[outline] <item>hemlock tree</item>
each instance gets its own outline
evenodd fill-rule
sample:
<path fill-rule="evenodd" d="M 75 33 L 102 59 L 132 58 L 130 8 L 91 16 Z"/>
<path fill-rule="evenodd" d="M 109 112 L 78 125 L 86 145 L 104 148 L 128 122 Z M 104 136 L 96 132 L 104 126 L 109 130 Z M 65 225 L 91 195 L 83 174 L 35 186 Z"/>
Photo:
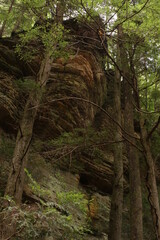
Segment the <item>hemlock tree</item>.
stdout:
<path fill-rule="evenodd" d="M 155 57 L 156 56 L 152 57 L 152 52 L 159 51 L 159 38 L 157 38 L 157 33 L 160 33 L 158 16 L 157 15 L 160 11 L 160 4 L 155 1 L 151 1 L 143 10 L 138 17 L 134 22 L 129 24 L 130 30 L 135 31 L 135 37 L 137 34 L 137 41 L 133 46 L 132 41 L 128 43 L 128 49 L 132 49 L 132 54 L 129 54 L 129 71 L 131 76 L 133 76 L 133 87 L 132 91 L 134 95 L 135 106 L 138 112 L 140 128 L 140 133 L 141 143 L 143 154 L 146 164 L 146 185 L 148 192 L 148 198 L 151 209 L 152 219 L 156 237 L 156 239 L 160 239 L 160 218 L 159 199 L 156 181 L 155 164 L 152 154 L 150 143 L 150 139 L 153 133 L 158 126 L 159 122 L 159 117 L 156 123 L 151 129 L 147 129 L 147 125 L 145 123 L 145 114 L 148 113 L 143 111 L 142 104 L 141 100 L 143 100 L 140 95 L 138 87 L 140 85 L 138 80 L 140 80 L 139 77 L 145 74 L 144 70 L 151 68 L 149 59 L 152 59 L 153 62 Z M 144 63 L 142 59 L 142 54 L 145 55 L 145 62 L 147 60 L 149 64 L 145 69 L 143 65 Z M 140 54 L 139 64 L 137 64 L 137 58 Z M 139 71 L 139 67 L 138 65 L 141 65 L 141 74 Z M 157 13 L 153 16 L 152 11 L 154 11 Z M 135 38 L 131 35 L 130 39 Z M 138 52 L 138 46 L 141 53 Z M 144 20 L 140 22 L 141 18 Z M 148 47 L 150 48 L 148 51 Z"/>
<path fill-rule="evenodd" d="M 138 239 L 143 240 L 143 232 L 142 211 L 142 202 L 141 183 L 139 157 L 138 151 L 136 145 L 136 140 L 134 132 L 134 120 L 133 89 L 134 83 L 133 79 L 133 75 L 131 73 L 129 66 L 129 62 L 126 51 L 125 44 L 127 40 L 124 36 L 123 29 L 121 25 L 119 25 L 119 31 L 120 51 L 120 55 L 123 77 L 124 85 L 123 83 L 124 89 L 124 126 L 126 133 L 125 138 L 127 139 L 126 144 L 127 155 L 129 163 L 129 171 L 130 205 L 130 240 Z"/>
<path fill-rule="evenodd" d="M 151 130 L 147 134 L 147 129 L 145 124 L 144 115 L 141 105 L 141 97 L 139 94 L 137 86 L 139 85 L 137 78 L 140 71 L 142 76 L 143 72 L 143 60 L 139 59 L 139 63 L 137 64 L 135 57 L 137 57 L 137 47 L 143 42 L 150 45 L 151 48 L 154 49 L 155 39 L 157 39 L 157 52 L 159 48 L 159 40 L 157 37 L 159 23 L 155 24 L 157 20 L 153 19 L 153 14 L 150 13 L 154 11 L 158 13 L 160 9 L 156 1 L 144 1 L 140 4 L 136 4 L 136 1 L 130 9 L 129 3 L 126 4 L 125 11 L 121 11 L 121 17 L 115 25 L 120 26 L 123 24 L 125 27 L 125 35 L 122 31 L 121 56 L 122 67 L 120 67 L 121 76 L 123 77 L 125 88 L 125 92 L 124 96 L 125 100 L 125 110 L 124 121 L 126 126 L 126 130 L 132 137 L 127 139 L 130 140 L 128 152 L 130 164 L 130 174 L 131 208 L 131 239 L 143 239 L 142 228 L 142 204 L 140 186 L 140 170 L 136 151 L 136 142 L 134 139 L 134 116 L 135 106 L 139 113 L 139 120 L 141 132 L 141 137 L 142 149 L 146 163 L 147 168 L 146 177 L 146 184 L 148 191 L 148 197 L 152 215 L 153 223 L 155 230 L 156 239 L 160 239 L 159 230 L 159 221 L 160 217 L 158 193 L 156 183 L 155 166 L 151 151 L 149 139 L 154 131 L 158 126 L 160 118 L 156 123 Z M 141 67 L 137 66 L 142 60 L 142 64 Z M 138 37 L 135 43 L 134 40 L 135 36 Z M 146 49 L 140 51 L 144 51 L 146 56 Z M 138 70 L 135 72 L 135 65 Z M 133 31 L 135 31 L 135 35 L 133 35 Z M 154 31 L 154 26 L 157 30 Z M 148 55 L 148 58 L 153 58 Z M 156 19 L 160 19 L 157 16 Z M 126 37 L 130 35 L 130 38 Z"/>
<path fill-rule="evenodd" d="M 117 71 L 119 71 L 120 79 L 123 78 L 123 85 L 124 87 L 123 92 L 125 100 L 124 105 L 124 127 L 123 136 L 126 141 L 126 145 L 127 155 L 129 163 L 130 199 L 130 240 L 138 239 L 142 240 L 143 238 L 142 208 L 142 204 L 141 183 L 140 175 L 139 160 L 138 153 L 136 147 L 136 143 L 134 135 L 134 112 L 132 90 L 132 77 L 130 74 L 128 59 L 126 51 L 125 46 L 127 39 L 123 36 L 122 25 L 123 21 L 127 21 L 127 17 L 125 13 L 128 11 L 128 4 L 122 3 L 116 6 L 118 10 L 114 12 L 118 12 L 121 8 L 122 14 L 118 14 L 118 21 L 117 26 L 113 26 L 114 32 L 117 28 L 117 44 L 119 48 L 119 61 L 115 64 L 111 57 L 110 58 L 114 65 Z M 123 179 L 123 175 L 122 148 L 121 151 L 121 156 L 117 161 L 119 165 L 116 166 L 119 167 L 113 171 L 119 173 L 119 179 L 116 180 L 113 190 L 111 205 L 110 226 L 109 239 L 121 239 L 122 211 L 123 190 L 123 186 L 121 182 Z M 119 206 L 121 206 L 121 211 L 118 211 L 118 215 L 116 215 L 116 209 L 119 209 Z M 115 192 L 119 195 L 119 199 L 117 198 L 115 202 Z M 111 222 L 113 223 L 116 222 L 116 227 L 113 229 Z M 119 116 L 119 122 L 121 117 L 121 112 L 119 109 Z M 118 185 L 120 186 L 121 183 L 121 187 L 118 191 Z M 119 92 L 119 97 L 121 96 L 121 92 Z M 117 151 L 121 150 L 118 147 Z M 113 8 L 115 5 L 113 3 Z M 117 225 L 117 220 L 119 223 Z M 118 220 L 119 215 L 119 222 Z M 118 106 L 121 107 L 121 105 Z"/>
<path fill-rule="evenodd" d="M 140 127 L 141 141 L 143 152 L 144 157 L 146 165 L 146 178 L 145 176 L 146 185 L 148 193 L 148 200 L 151 208 L 151 212 L 154 229 L 155 231 L 156 239 L 160 239 L 160 213 L 159 202 L 159 198 L 156 180 L 156 176 L 155 161 L 152 153 L 150 140 L 152 136 L 152 135 L 157 128 L 160 122 L 160 116 L 158 117 L 156 123 L 149 129 L 148 130 L 144 114 L 145 115 L 150 112 L 143 111 L 142 107 L 140 106 L 142 105 L 139 94 L 138 88 L 136 90 L 135 97 L 135 101 L 137 105 L 139 120 Z M 136 85 L 138 86 L 138 81 L 135 66 L 133 66 L 131 70 L 133 74 L 135 77 Z"/>
<path fill-rule="evenodd" d="M 64 50 L 67 44 L 64 39 L 64 29 L 61 22 L 55 18 L 55 23 L 50 25 L 34 28 L 25 34 L 22 38 L 22 43 L 18 48 L 19 53 L 25 56 L 25 52 L 21 52 L 23 47 L 28 43 L 32 41 L 36 41 L 40 39 L 43 45 L 43 59 L 40 65 L 39 71 L 35 78 L 35 85 L 31 91 L 26 102 L 24 109 L 23 115 L 19 125 L 19 129 L 16 140 L 16 143 L 12 160 L 10 173 L 8 178 L 7 187 L 6 185 L 5 195 L 10 195 L 17 204 L 21 204 L 25 174 L 24 170 L 27 163 L 28 153 L 32 139 L 33 129 L 34 124 L 37 113 L 38 108 L 42 98 L 43 94 L 50 72 L 52 65 L 53 60 L 59 56 L 64 56 Z M 63 20 L 63 14 L 60 19 Z M 28 58 L 28 51 L 26 55 Z"/>
<path fill-rule="evenodd" d="M 123 167 L 122 146 L 122 132 L 119 126 L 115 126 L 115 136 L 114 157 L 114 182 L 112 195 L 111 204 L 110 218 L 109 229 L 109 234 L 108 239 L 111 240 L 119 240 L 121 239 L 122 229 L 122 222 L 123 200 Z M 114 104 L 115 108 L 114 112 L 117 123 L 121 126 L 122 126 L 122 122 L 121 120 L 122 116 L 121 107 L 121 76 L 119 70 L 118 70 L 115 65 L 114 87 Z M 117 60 L 116 62 L 119 67 L 120 65 L 120 51 L 119 40 L 117 40 Z"/>

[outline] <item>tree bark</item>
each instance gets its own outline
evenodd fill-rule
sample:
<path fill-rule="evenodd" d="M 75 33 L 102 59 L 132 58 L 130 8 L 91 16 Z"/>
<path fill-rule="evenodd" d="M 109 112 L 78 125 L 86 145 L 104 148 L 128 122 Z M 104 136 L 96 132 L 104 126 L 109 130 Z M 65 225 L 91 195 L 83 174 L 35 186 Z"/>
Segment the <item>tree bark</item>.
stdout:
<path fill-rule="evenodd" d="M 15 148 L 11 165 L 11 168 L 5 192 L 5 195 L 8 195 L 13 198 L 13 200 L 17 203 L 15 204 L 20 204 L 22 199 L 23 188 L 24 182 L 24 178 L 25 174 L 24 170 L 27 164 L 28 155 L 28 151 L 31 143 L 33 131 L 33 128 L 35 120 L 37 113 L 38 107 L 40 103 L 41 99 L 41 94 L 47 82 L 51 67 L 51 59 L 48 55 L 46 57 L 42 63 L 40 69 L 39 73 L 37 77 L 37 87 L 31 91 L 31 92 L 28 98 L 24 111 L 22 120 L 19 126 L 19 130 L 17 136 Z"/>
<path fill-rule="evenodd" d="M 141 112 L 140 114 L 140 120 L 141 136 L 142 146 L 143 144 L 144 155 L 146 162 L 147 169 L 146 178 L 146 185 L 148 192 L 148 199 L 151 209 L 152 219 L 154 227 L 156 238 L 158 240 L 160 240 L 160 216 L 159 199 L 156 181 L 155 166 L 155 164 L 152 156 L 150 144 L 147 133 L 144 122 L 144 119 Z"/>
<path fill-rule="evenodd" d="M 159 124 L 160 118 L 158 118 L 158 121 L 149 133 L 147 133 L 143 112 L 141 110 L 140 100 L 139 95 L 138 88 L 136 87 L 136 88 L 134 92 L 135 92 L 135 99 L 137 106 L 139 110 L 140 134 L 141 132 L 141 141 L 143 149 L 143 152 L 146 164 L 147 169 L 146 170 L 146 185 L 148 193 L 148 200 L 150 205 L 152 218 L 155 233 L 156 237 L 157 240 L 160 240 L 160 215 L 159 198 L 156 181 L 155 165 L 154 160 L 152 154 L 150 143 L 150 138 L 152 134 L 156 128 Z M 136 86 L 138 85 L 138 81 L 136 77 L 135 76 L 134 82 L 136 82 Z M 133 65 L 132 72 L 133 70 L 133 75 L 136 76 L 135 70 Z"/>
<path fill-rule="evenodd" d="M 139 162 L 139 158 L 137 149 L 128 142 L 126 144 L 127 153 L 129 162 L 130 194 L 130 225 L 131 223 L 130 230 L 130 239 L 133 240 L 139 239 L 139 240 L 143 239 L 143 233 L 142 212 L 142 201 L 141 186 L 140 169 Z M 125 83 L 125 118 L 124 116 L 125 122 L 125 129 L 130 135 L 134 136 L 134 126 L 133 101 L 132 90 L 131 86 L 127 83 Z M 136 144 L 135 139 L 132 138 L 127 136 L 128 140 L 134 144 L 135 146 Z"/>
<path fill-rule="evenodd" d="M 126 148 L 128 157 L 129 165 L 129 170 L 130 192 L 130 239 L 133 240 L 142 240 L 143 238 L 143 232 L 142 209 L 142 203 L 141 182 L 140 173 L 139 158 L 137 150 L 133 145 L 137 146 L 136 145 L 135 139 L 130 136 L 134 136 L 134 119 L 133 96 L 133 81 L 131 72 L 129 66 L 125 46 L 124 47 L 125 39 L 123 35 L 123 30 L 121 25 L 119 29 L 120 33 L 119 33 L 121 44 L 120 49 L 122 69 L 123 70 L 124 84 L 125 103 L 124 116 L 124 124 L 125 130 L 131 135 L 125 137 L 130 141 L 126 142 Z"/>
<path fill-rule="evenodd" d="M 43 90 L 45 87 L 51 70 L 52 58 L 48 52 L 45 56 L 41 64 L 39 72 L 36 79 L 37 87 L 31 91 L 25 106 L 23 116 L 21 122 L 19 126 L 19 130 L 17 136 L 16 143 L 13 156 L 10 173 L 8 178 L 7 187 L 6 185 L 5 195 L 12 197 L 16 204 L 20 204 L 22 199 L 24 180 L 25 174 L 24 170 L 27 164 L 28 152 L 32 138 L 33 132 L 33 128 L 38 109 L 42 96 Z M 61 6 L 58 9 L 58 5 L 61 1 L 57 5 L 57 14 L 61 18 L 57 19 L 57 24 L 62 23 L 63 17 L 63 10 Z M 6 202 L 4 202 L 5 207 Z"/>
<path fill-rule="evenodd" d="M 123 198 L 123 169 L 122 148 L 122 141 L 121 143 L 122 138 L 122 134 L 121 129 L 117 126 L 115 126 L 115 142 L 118 142 L 115 144 L 114 153 L 114 183 L 112 196 L 111 203 L 110 219 L 109 228 L 109 234 L 108 239 L 111 240 L 121 240 L 122 222 L 122 218 Z M 115 115 L 116 120 L 121 126 L 121 77 L 119 72 L 117 68 L 115 71 L 114 87 Z M 117 46 L 117 63 L 119 66 L 120 59 L 119 46 Z"/>

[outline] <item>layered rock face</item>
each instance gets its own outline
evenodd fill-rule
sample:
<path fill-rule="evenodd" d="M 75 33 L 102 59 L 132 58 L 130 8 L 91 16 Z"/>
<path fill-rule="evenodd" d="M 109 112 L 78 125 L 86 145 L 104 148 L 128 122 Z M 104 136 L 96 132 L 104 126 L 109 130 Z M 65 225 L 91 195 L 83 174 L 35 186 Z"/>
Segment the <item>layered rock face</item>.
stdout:
<path fill-rule="evenodd" d="M 37 128 L 39 124 L 44 125 L 44 123 L 46 127 L 43 132 L 41 131 L 42 136 L 48 135 L 53 137 L 60 134 L 65 131 L 73 131 L 74 128 L 82 128 L 87 126 L 93 122 L 96 113 L 98 109 L 91 103 L 85 101 L 85 100 L 96 103 L 101 106 L 105 100 L 106 92 L 106 79 L 105 75 L 97 61 L 95 57 L 92 53 L 87 51 L 83 52 L 79 51 L 79 53 L 75 56 L 71 56 L 66 62 L 62 59 L 58 59 L 57 62 L 53 63 L 47 86 L 46 96 L 44 99 L 44 105 L 42 102 L 42 107 L 40 107 L 40 112 L 37 121 Z M 39 131 L 38 129 L 37 135 Z"/>
<path fill-rule="evenodd" d="M 104 56 L 101 45 L 96 34 L 82 25 L 81 28 L 74 19 L 72 23 L 69 21 L 65 23 L 66 27 L 69 28 L 71 23 L 74 26 L 71 30 L 71 44 L 75 45 L 73 50 L 68 60 L 62 59 L 57 59 L 56 62 L 53 62 L 51 72 L 48 81 L 46 93 L 38 115 L 35 130 L 38 135 L 45 136 L 49 135 L 53 137 L 60 134 L 64 131 L 70 131 L 77 127 L 84 127 L 93 122 L 96 113 L 98 109 L 90 103 L 86 103 L 83 99 L 93 102 L 101 107 L 104 103 L 107 92 L 107 81 L 102 61 Z M 17 39 L 5 39 L 0 42 L 0 48 L 1 56 L 0 60 L 1 74 L 0 78 L 1 92 L 5 92 L 6 104 L 1 101 L 1 107 L 5 107 L 9 114 L 15 118 L 16 114 L 17 102 L 22 101 L 16 93 L 16 82 L 20 79 L 26 82 L 32 80 L 34 81 L 34 77 L 32 73 L 38 71 L 38 62 L 29 63 L 27 64 L 20 61 L 14 52 L 14 48 L 16 44 Z M 45 128 L 42 132 L 41 126 L 45 124 Z M 77 98 L 82 98 L 81 100 L 75 99 Z M 72 99 L 68 97 L 76 97 Z M 55 99 L 62 99 L 61 101 Z"/>
<path fill-rule="evenodd" d="M 53 62 L 42 103 L 39 107 L 37 118 L 34 127 L 34 140 L 40 139 L 44 142 L 57 138 L 67 132 L 74 132 L 75 129 L 87 129 L 92 126 L 95 127 L 95 122 L 99 121 L 100 111 L 98 106 L 103 107 L 107 99 L 107 90 L 108 80 L 107 75 L 104 69 L 103 60 L 105 55 L 100 42 L 95 32 L 91 31 L 91 29 L 78 24 L 74 19 L 72 24 L 70 21 L 65 23 L 66 29 L 72 26 L 70 30 L 71 44 L 75 46 L 68 59 L 60 58 Z M 105 146 L 99 149 L 104 152 L 103 156 L 94 154 L 94 146 L 90 152 L 79 151 L 73 162 L 67 163 L 64 161 L 59 161 L 58 168 L 71 172 L 71 176 L 78 176 L 78 184 L 76 188 L 82 187 L 86 194 L 86 188 L 90 196 L 86 197 L 94 203 L 87 207 L 93 221 L 94 229 L 102 240 L 102 235 L 107 233 L 107 227 L 101 226 L 108 224 L 108 210 L 106 215 L 103 211 L 103 204 L 109 206 L 109 198 L 101 195 L 106 195 L 112 191 L 112 182 L 113 174 L 112 167 L 114 158 L 112 152 Z M 16 43 L 14 39 L 6 39 L 0 42 L 0 51 L 4 53 L 0 57 L 0 127 L 4 133 L 16 136 L 18 125 L 28 93 L 21 92 L 17 83 L 19 81 L 27 83 L 27 81 L 34 82 L 34 77 L 32 71 L 37 71 L 38 67 L 37 59 L 32 65 L 26 64 L 19 60 L 14 51 L 14 47 Z M 54 156 L 55 150 L 48 158 L 43 149 L 43 157 L 50 161 L 53 168 L 55 167 Z M 98 129 L 95 128 L 95 133 L 103 124 L 103 128 L 108 128 L 109 121 L 105 122 L 101 120 L 98 124 Z M 29 167 L 31 172 L 36 176 L 33 161 Z M 32 197 L 26 192 L 27 197 Z M 89 239 L 99 239 L 94 237 Z M 64 176 L 64 181 L 67 179 Z M 48 188 L 47 184 L 45 187 Z"/>

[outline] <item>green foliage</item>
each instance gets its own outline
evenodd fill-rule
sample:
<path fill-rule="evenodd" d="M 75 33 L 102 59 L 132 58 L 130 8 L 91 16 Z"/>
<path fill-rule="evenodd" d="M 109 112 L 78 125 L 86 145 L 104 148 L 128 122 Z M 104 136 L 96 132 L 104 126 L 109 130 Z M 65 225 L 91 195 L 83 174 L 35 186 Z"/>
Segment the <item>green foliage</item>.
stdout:
<path fill-rule="evenodd" d="M 87 208 L 87 201 L 82 193 L 73 191 L 57 192 L 57 203 L 49 200 L 47 201 L 43 199 L 51 199 L 51 193 L 49 190 L 45 190 L 35 181 L 26 168 L 25 171 L 28 177 L 30 182 L 29 186 L 30 186 L 34 194 L 40 198 L 40 203 L 35 204 L 31 205 L 27 204 L 23 204 L 21 209 L 15 205 L 13 200 L 9 196 L 5 196 L 5 200 L 12 204 L 7 208 L 3 209 L 3 213 L 5 214 L 5 218 L 12 216 L 11 224 L 16 222 L 16 232 L 17 230 L 16 239 L 18 240 L 20 239 L 27 240 L 43 238 L 51 236 L 56 237 L 56 239 L 64 239 L 67 237 L 68 240 L 76 239 L 77 240 L 82 240 L 84 233 L 91 232 L 88 225 Z M 82 216 L 84 219 L 83 223 L 75 221 L 75 217 L 73 214 L 73 209 L 76 209 L 81 212 Z"/>
<path fill-rule="evenodd" d="M 47 196 L 45 195 L 50 195 L 50 192 L 45 190 L 34 180 L 32 176 L 28 171 L 29 170 L 25 169 L 25 172 L 30 181 L 29 185 L 31 188 L 34 194 L 40 197 Z"/>
<path fill-rule="evenodd" d="M 73 132 L 65 132 L 59 136 L 59 137 L 48 142 L 49 145 L 53 146 L 68 145 L 75 145 L 80 144 L 84 142 L 84 134 L 83 136 L 84 131 L 83 129 L 79 130 L 80 129 L 75 129 L 75 131 Z M 81 137 L 81 133 L 82 131 L 82 135 Z"/>
<path fill-rule="evenodd" d="M 93 144 L 99 144 L 105 142 L 108 136 L 108 134 L 107 130 L 105 130 L 97 132 L 94 128 L 90 127 L 86 128 L 75 128 L 73 132 L 65 132 L 61 134 L 58 138 L 48 141 L 48 143 L 47 144 L 51 146 L 60 146 L 67 145 L 74 146 L 81 145 L 86 148 L 92 145 Z"/>
<path fill-rule="evenodd" d="M 111 136 L 108 135 L 108 131 L 101 131 L 97 132 L 94 128 L 90 127 L 84 129 L 76 129 L 72 132 L 65 132 L 58 137 L 45 142 L 35 141 L 34 144 L 36 151 L 41 152 L 44 157 L 50 162 L 55 164 L 56 166 L 60 166 L 61 168 L 66 170 L 69 167 L 71 171 L 75 173 L 83 171 L 85 164 L 83 160 L 83 156 L 88 157 L 88 159 L 92 159 L 93 164 L 99 163 L 97 164 L 103 164 L 104 162 L 108 162 L 108 156 L 105 151 L 112 151 L 114 144 L 110 143 Z M 82 157 L 82 162 L 81 160 Z"/>
<path fill-rule="evenodd" d="M 11 197 L 7 195 L 6 194 L 3 198 L 3 200 L 9 202 L 11 206 L 12 205 L 15 205 L 15 203 L 12 197 Z"/>
<path fill-rule="evenodd" d="M 13 200 L 7 195 L 3 198 L 1 198 L 1 201 L 6 201 L 9 203 L 9 207 L 2 209 L 0 214 L 3 214 L 5 220 L 6 218 L 10 223 L 11 225 L 16 223 L 16 230 L 15 239 L 18 240 L 36 240 L 51 236 L 55 237 L 60 240 L 65 239 L 71 240 L 73 239 L 80 240 L 84 239 L 83 237 L 84 233 L 90 232 L 87 220 L 88 220 L 87 213 L 87 204 L 88 202 L 83 194 L 79 192 L 69 191 L 61 192 L 57 193 L 57 198 L 58 202 L 48 201 L 41 199 L 47 199 L 51 194 L 49 190 L 47 191 L 42 188 L 33 178 L 26 168 L 25 171 L 28 177 L 30 182 L 30 186 L 34 194 L 40 198 L 40 203 L 22 204 L 21 208 L 17 206 Z M 75 218 L 73 209 L 77 209 L 82 213 L 81 217 L 83 217 L 85 221 L 81 222 L 75 221 Z"/>
<path fill-rule="evenodd" d="M 24 4 L 28 5 L 28 7 L 38 8 L 42 9 L 41 8 L 45 6 L 45 0 L 23 0 Z"/>
<path fill-rule="evenodd" d="M 138 86 L 140 90 L 141 103 L 143 109 L 147 111 L 159 110 L 160 98 L 160 86 L 156 84 L 159 77 L 159 69 L 160 59 L 158 54 L 160 49 L 159 37 L 160 31 L 160 20 L 159 16 L 160 10 L 160 1 L 156 0 L 150 0 L 143 10 L 143 7 L 147 0 L 136 1 L 136 4 L 130 3 L 134 1 L 123 1 L 111 0 L 105 5 L 103 0 L 84 0 L 82 7 L 79 0 L 78 3 L 80 15 L 85 15 L 86 19 L 91 21 L 100 14 L 105 15 L 106 20 L 105 24 L 108 41 L 109 51 L 113 59 L 115 59 L 115 50 L 117 42 L 116 37 L 116 28 L 119 24 L 123 25 L 126 40 L 125 45 L 130 66 L 135 68 L 136 77 L 139 81 Z M 9 13 L 10 2 L 4 1 L 0 6 L 0 19 L 2 23 L 6 22 L 5 32 L 4 36 L 8 36 L 14 28 L 18 25 L 18 30 L 26 30 L 19 35 L 20 39 L 16 47 L 16 51 L 20 58 L 28 62 L 33 60 L 41 52 L 41 58 L 47 54 L 54 59 L 61 57 L 68 58 L 67 42 L 65 38 L 67 33 L 62 25 L 52 24 L 48 20 L 51 16 L 55 6 L 54 4 L 47 6 L 45 0 L 18 0 L 14 2 L 13 9 Z M 86 226 L 81 226 L 75 225 L 71 214 L 66 215 L 57 210 L 53 202 L 45 202 L 41 200 L 39 205 L 30 210 L 26 204 L 23 209 L 13 206 L 5 209 L 6 217 L 10 215 L 13 217 L 12 221 L 17 222 L 17 239 L 38 239 L 42 237 L 53 235 L 57 229 L 57 223 L 59 234 L 64 239 L 79 239 L 85 230 Z M 92 128 L 86 129 L 75 129 L 74 132 L 62 134 L 59 138 L 41 144 L 39 141 L 36 147 L 39 148 L 53 150 L 53 159 L 68 159 L 73 153 L 81 151 L 91 155 L 93 160 L 103 161 L 105 157 L 101 147 L 109 137 L 107 130 L 102 132 L 97 133 Z M 86 215 L 86 201 L 82 193 L 71 191 L 69 192 L 57 192 L 58 206 L 70 210 L 70 206 L 77 207 Z M 50 193 L 42 188 L 33 178 L 26 169 L 26 173 L 30 181 L 30 186 L 34 194 L 41 198 L 45 196 L 49 197 Z M 0 154 L 8 159 L 13 155 L 13 145 L 2 139 L 0 147 Z M 23 92 L 29 92 L 40 87 L 34 81 L 27 79 L 19 84 Z M 152 152 L 156 158 L 159 152 L 160 134 L 156 131 L 152 137 Z M 68 1 L 64 1 L 64 8 L 66 13 L 71 12 L 71 9 L 76 10 L 75 3 L 78 1 Z M 146 116 L 147 123 L 146 127 L 149 132 L 156 120 L 157 116 Z M 144 217 L 145 222 L 149 213 L 146 199 L 144 199 L 144 206 L 145 208 Z M 42 20 L 41 24 L 35 24 L 38 20 Z M 12 201 L 7 195 L 6 201 Z M 67 229 L 62 233 L 60 228 Z M 149 223 L 148 229 L 152 228 Z M 110 37 L 110 32 L 114 38 Z"/>
<path fill-rule="evenodd" d="M 87 206 L 88 200 L 85 199 L 84 194 L 83 194 L 80 192 L 71 191 L 69 192 L 60 192 L 58 193 L 57 191 L 57 195 L 59 203 L 66 207 L 67 209 L 67 206 L 70 206 L 70 204 L 73 204 L 73 208 L 74 206 L 79 208 L 84 214 L 86 214 L 88 209 L 87 210 Z"/>
<path fill-rule="evenodd" d="M 160 99 L 160 89 L 153 89 L 151 95 L 152 98 L 156 100 L 156 99 Z"/>
<path fill-rule="evenodd" d="M 67 33 L 67 32 L 61 24 L 55 24 L 47 22 L 45 25 L 35 26 L 28 31 L 24 33 L 19 35 L 20 36 L 20 40 L 18 44 L 16 46 L 16 52 L 20 57 L 22 59 L 26 61 L 32 61 L 37 54 L 40 50 L 40 47 L 42 51 L 43 49 L 43 54 L 48 54 L 54 59 L 61 57 L 68 57 L 68 53 L 66 53 L 67 42 L 64 37 Z M 35 44 L 37 45 L 35 48 Z"/>
<path fill-rule="evenodd" d="M 41 91 L 41 89 L 39 83 L 35 82 L 35 80 L 31 78 L 23 78 L 25 79 L 20 79 L 16 81 L 16 84 L 19 89 L 19 91 L 23 92 L 24 93 L 30 93 L 31 91 L 36 89 L 37 90 Z"/>

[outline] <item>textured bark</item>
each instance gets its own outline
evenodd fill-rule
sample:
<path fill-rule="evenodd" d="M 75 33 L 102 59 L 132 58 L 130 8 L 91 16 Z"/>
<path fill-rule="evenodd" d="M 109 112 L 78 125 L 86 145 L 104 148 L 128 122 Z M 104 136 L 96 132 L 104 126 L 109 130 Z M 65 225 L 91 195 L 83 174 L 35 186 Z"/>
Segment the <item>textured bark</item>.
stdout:
<path fill-rule="evenodd" d="M 139 240 L 143 239 L 143 234 L 142 213 L 142 205 L 141 184 L 140 173 L 139 158 L 138 153 L 136 148 L 129 143 L 126 143 L 126 147 L 128 156 L 129 164 L 130 187 L 130 225 L 131 223 L 130 232 L 130 239 L 133 240 L 139 239 Z M 133 106 L 132 102 L 133 102 L 132 94 L 132 90 L 131 86 L 127 83 L 125 83 L 125 128 L 128 133 L 134 136 L 134 127 L 133 116 L 134 118 L 133 111 Z M 130 137 L 127 137 L 129 141 L 136 145 L 136 143 L 134 139 Z"/>
<path fill-rule="evenodd" d="M 11 165 L 11 168 L 6 188 L 5 195 L 9 195 L 10 196 L 14 199 L 17 204 L 20 204 L 21 202 L 23 190 L 25 172 L 24 171 L 25 166 L 26 168 L 27 161 L 27 157 L 32 137 L 33 132 L 33 128 L 37 112 L 38 106 L 41 100 L 41 93 L 42 93 L 48 79 L 51 67 L 51 60 L 49 56 L 47 56 L 42 63 L 40 69 L 39 73 L 37 77 L 37 84 L 38 84 L 37 88 L 33 89 L 30 94 L 27 101 L 21 122 L 19 126 L 19 129 L 17 137 L 16 142 L 14 153 Z M 40 90 L 39 88 L 40 85 Z"/>
<path fill-rule="evenodd" d="M 12 164 L 7 184 L 5 194 L 10 196 L 14 199 L 17 204 L 20 204 L 22 199 L 24 180 L 25 174 L 24 170 L 26 166 L 27 162 L 27 158 L 28 152 L 32 137 L 34 124 L 37 113 L 38 107 L 40 103 L 43 91 L 43 88 L 45 88 L 51 69 L 52 57 L 48 54 L 46 54 L 46 55 L 43 61 L 42 61 L 40 69 L 36 80 L 37 84 L 37 88 L 32 90 L 30 94 L 25 107 L 23 116 L 19 129 L 17 137 L 16 144 L 12 161 Z M 56 13 L 57 13 L 56 20 L 57 24 L 61 24 L 63 20 L 63 13 L 64 9 L 62 9 L 61 2 L 64 2 L 60 0 L 57 4 Z M 39 90 L 40 87 L 40 92 Z"/>
<path fill-rule="evenodd" d="M 129 67 L 128 60 L 125 47 L 124 44 L 125 40 L 123 35 L 123 31 L 121 27 L 120 26 L 119 32 L 120 30 L 120 35 L 121 45 L 120 49 L 121 55 L 121 60 L 123 72 L 124 80 L 124 87 L 125 101 L 124 120 L 124 124 L 125 130 L 131 135 L 125 137 L 130 141 L 126 142 L 126 147 L 129 163 L 129 170 L 130 192 L 130 239 L 133 240 L 142 240 L 143 238 L 143 233 L 142 210 L 142 203 L 141 182 L 140 173 L 139 158 L 138 153 L 136 147 L 133 146 L 136 145 L 135 139 L 130 136 L 134 136 L 134 119 L 133 96 L 133 81 L 131 72 Z"/>
<path fill-rule="evenodd" d="M 129 143 L 127 141 L 126 146 L 129 163 L 130 191 L 130 225 L 131 223 L 130 230 L 130 239 L 133 240 L 139 239 L 139 240 L 143 239 L 143 234 L 142 213 L 142 205 L 141 184 L 140 173 L 139 158 L 138 153 L 136 148 Z M 130 135 L 134 136 L 134 123 L 133 104 L 132 87 L 126 81 L 125 86 L 125 118 L 124 116 L 125 122 L 125 129 Z M 128 140 L 134 144 L 135 145 L 137 144 L 136 143 L 134 139 L 128 136 L 127 135 Z"/>
<path fill-rule="evenodd" d="M 121 143 L 122 138 L 122 134 L 121 129 L 117 126 L 115 126 L 115 142 L 118 142 L 115 144 L 114 155 L 114 183 L 112 196 L 111 203 L 110 219 L 109 228 L 109 234 L 108 239 L 111 240 L 121 240 L 122 220 L 123 197 L 123 169 L 122 148 L 122 141 Z M 115 75 L 114 85 L 115 113 L 115 117 L 117 122 L 121 125 L 121 77 L 119 72 L 116 68 Z M 119 47 L 118 45 L 117 58 L 117 64 L 119 64 Z"/>
<path fill-rule="evenodd" d="M 156 238 L 158 240 L 160 240 L 160 214 L 159 199 L 156 181 L 155 166 L 151 151 L 150 143 L 148 137 L 147 131 L 146 130 L 142 113 L 140 113 L 140 119 L 141 135 L 141 139 L 143 147 L 145 160 L 146 160 L 147 169 L 146 178 L 146 184 L 148 192 L 148 199 L 151 209 L 152 219 L 154 227 Z"/>
<path fill-rule="evenodd" d="M 146 185 L 148 192 L 148 200 L 150 205 L 152 218 L 153 223 L 156 237 L 157 240 L 160 240 L 160 214 L 159 199 L 156 181 L 155 165 L 151 150 L 150 142 L 150 138 L 155 129 L 158 127 L 160 121 L 160 117 L 159 117 L 157 122 L 148 134 L 147 132 L 144 119 L 143 112 L 141 112 L 141 109 L 139 95 L 138 90 L 136 87 L 135 97 L 136 103 L 139 110 L 140 131 L 141 133 L 141 141 L 143 149 L 143 152 L 146 164 L 147 169 L 146 170 Z M 133 66 L 132 72 L 133 70 L 133 75 L 136 76 L 134 67 Z M 135 78 L 136 86 L 138 85 L 137 82 L 138 82 L 136 77 Z"/>

